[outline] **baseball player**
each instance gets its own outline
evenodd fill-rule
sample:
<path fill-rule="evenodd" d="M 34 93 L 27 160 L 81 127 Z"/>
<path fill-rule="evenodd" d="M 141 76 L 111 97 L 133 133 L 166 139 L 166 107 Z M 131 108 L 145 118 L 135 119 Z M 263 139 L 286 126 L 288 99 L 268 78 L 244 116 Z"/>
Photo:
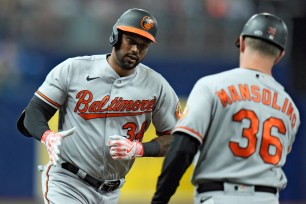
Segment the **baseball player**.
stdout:
<path fill-rule="evenodd" d="M 157 21 L 150 13 L 144 10 L 134 8 L 123 13 L 114 26 L 109 40 L 113 51 L 109 54 L 70 58 L 56 66 L 47 76 L 43 83 L 36 92 L 18 121 L 18 128 L 24 135 L 35 138 L 45 144 L 50 158 L 49 164 L 45 166 L 42 175 L 43 194 L 45 203 L 64 203 L 113 204 L 117 203 L 121 188 L 125 181 L 125 176 L 132 166 L 136 157 L 155 157 L 164 156 L 170 144 L 172 131 L 178 119 L 180 107 L 178 98 L 174 91 L 165 79 L 155 71 L 140 63 L 146 55 L 151 42 L 155 42 L 157 30 Z M 143 137 L 151 122 L 155 126 L 157 137 L 146 143 L 142 143 Z M 50 131 L 47 121 L 59 110 L 58 132 Z"/>
<path fill-rule="evenodd" d="M 287 180 L 282 168 L 286 161 L 286 156 L 290 151 L 300 123 L 299 112 L 293 101 L 283 88 L 272 76 L 272 68 L 284 55 L 284 51 L 287 40 L 287 28 L 285 23 L 277 16 L 267 13 L 259 13 L 251 17 L 244 26 L 241 34 L 236 43 L 240 50 L 240 67 L 217 74 L 201 78 L 195 85 L 187 101 L 186 107 L 173 132 L 173 141 L 164 161 L 161 174 L 158 179 L 157 188 L 152 200 L 152 204 L 161 204 L 168 203 L 169 199 L 175 192 L 181 178 L 187 168 L 194 159 L 195 165 L 191 183 L 195 186 L 194 203 L 217 204 L 246 204 L 278 204 L 279 191 L 285 188 Z"/>

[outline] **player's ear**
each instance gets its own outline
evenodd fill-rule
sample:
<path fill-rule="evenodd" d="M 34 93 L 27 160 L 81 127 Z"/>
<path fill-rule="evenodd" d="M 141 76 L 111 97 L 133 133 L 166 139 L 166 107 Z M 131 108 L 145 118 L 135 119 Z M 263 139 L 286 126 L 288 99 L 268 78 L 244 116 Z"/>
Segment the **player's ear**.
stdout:
<path fill-rule="evenodd" d="M 274 64 L 276 64 L 282 59 L 285 54 L 285 51 L 281 51 L 280 53 L 276 58 L 274 62 Z"/>
<path fill-rule="evenodd" d="M 244 52 L 245 48 L 245 37 L 241 36 L 239 38 L 240 45 L 239 50 L 240 48 L 240 52 Z"/>

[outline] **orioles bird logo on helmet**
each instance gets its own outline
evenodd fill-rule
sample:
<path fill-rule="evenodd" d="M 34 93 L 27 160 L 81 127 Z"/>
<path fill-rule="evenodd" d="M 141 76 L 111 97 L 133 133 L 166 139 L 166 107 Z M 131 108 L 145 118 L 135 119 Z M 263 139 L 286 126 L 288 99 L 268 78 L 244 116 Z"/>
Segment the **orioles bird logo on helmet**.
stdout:
<path fill-rule="evenodd" d="M 141 24 L 142 28 L 146 30 L 147 30 L 151 29 L 154 25 L 154 20 L 153 20 L 148 16 L 146 16 L 142 19 Z"/>
<path fill-rule="evenodd" d="M 271 26 L 269 26 L 268 29 L 267 33 L 269 34 L 269 39 L 274 40 L 274 38 L 276 34 L 277 29 Z"/>

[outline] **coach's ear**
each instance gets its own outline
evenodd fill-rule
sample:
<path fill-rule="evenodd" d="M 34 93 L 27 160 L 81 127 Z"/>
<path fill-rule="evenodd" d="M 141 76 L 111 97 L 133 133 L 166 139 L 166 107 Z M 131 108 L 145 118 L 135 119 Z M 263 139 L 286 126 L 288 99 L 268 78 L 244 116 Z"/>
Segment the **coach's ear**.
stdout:
<path fill-rule="evenodd" d="M 239 38 L 239 42 L 240 46 L 239 45 L 240 52 L 242 52 L 243 53 L 245 49 L 245 37 L 244 36 L 240 36 Z"/>
<path fill-rule="evenodd" d="M 277 56 L 274 62 L 274 64 L 276 64 L 282 59 L 285 54 L 285 51 L 281 51 L 283 52 L 280 52 L 279 56 Z"/>
<path fill-rule="evenodd" d="M 28 137 L 32 137 L 32 136 L 24 126 L 25 110 L 23 110 L 23 111 L 19 118 L 17 122 L 17 128 L 21 134 L 22 133 L 24 136 Z"/>

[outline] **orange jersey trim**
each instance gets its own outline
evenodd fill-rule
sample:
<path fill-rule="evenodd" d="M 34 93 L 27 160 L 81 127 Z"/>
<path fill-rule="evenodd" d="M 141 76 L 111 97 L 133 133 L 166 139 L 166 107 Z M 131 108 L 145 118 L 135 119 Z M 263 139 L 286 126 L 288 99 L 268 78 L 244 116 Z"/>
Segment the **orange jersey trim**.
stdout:
<path fill-rule="evenodd" d="M 47 199 L 48 189 L 49 176 L 49 172 L 52 165 L 50 164 L 48 167 L 47 171 L 46 169 L 46 181 L 45 186 L 46 184 L 46 190 L 44 194 L 44 197 L 48 204 L 50 204 L 50 202 L 48 198 Z"/>
<path fill-rule="evenodd" d="M 86 120 L 88 120 L 98 118 L 104 118 L 117 117 L 132 116 L 136 116 L 141 115 L 146 113 L 148 112 L 133 112 L 131 113 L 79 113 L 80 116 Z"/>
<path fill-rule="evenodd" d="M 39 91 L 37 89 L 36 93 L 47 101 L 51 104 L 57 107 L 58 108 L 62 107 L 57 103 L 52 100 L 43 94 Z"/>
<path fill-rule="evenodd" d="M 203 139 L 203 137 L 196 131 L 188 127 L 184 126 L 179 126 L 177 127 L 176 127 L 174 131 L 180 131 L 177 129 L 182 129 L 187 130 L 187 131 L 192 133 L 197 136 L 198 140 L 199 138 L 201 142 Z"/>
<path fill-rule="evenodd" d="M 170 135 L 171 134 L 171 130 L 166 131 L 160 132 L 156 131 L 156 135 L 159 136 L 166 135 Z"/>

